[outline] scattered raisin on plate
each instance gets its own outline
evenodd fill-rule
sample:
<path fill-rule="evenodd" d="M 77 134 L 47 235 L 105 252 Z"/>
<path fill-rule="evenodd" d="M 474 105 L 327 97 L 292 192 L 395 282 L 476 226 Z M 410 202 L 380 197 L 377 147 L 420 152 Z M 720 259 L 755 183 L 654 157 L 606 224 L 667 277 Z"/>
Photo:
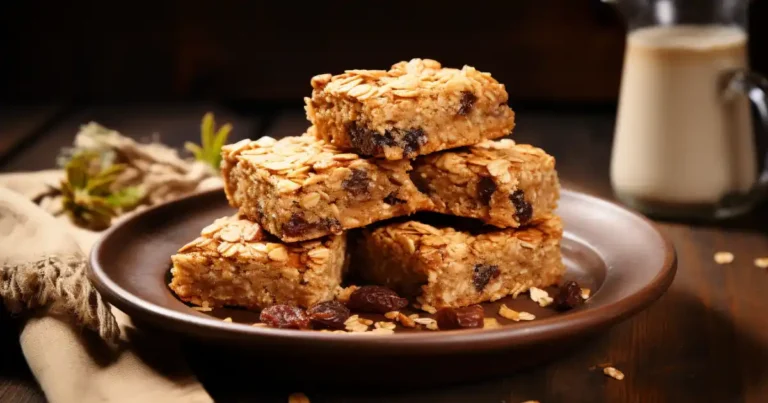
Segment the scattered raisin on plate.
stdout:
<path fill-rule="evenodd" d="M 351 309 L 358 312 L 379 313 L 384 313 L 398 310 L 404 308 L 408 305 L 408 300 L 399 296 L 397 293 L 385 287 L 377 286 L 363 286 L 354 291 L 350 296 L 347 306 Z"/>
<path fill-rule="evenodd" d="M 581 288 L 576 281 L 569 281 L 560 287 L 554 299 L 554 306 L 557 311 L 566 311 L 574 308 L 583 303 L 583 299 L 581 295 Z"/>
<path fill-rule="evenodd" d="M 310 321 L 303 309 L 296 306 L 281 304 L 269 306 L 261 311 L 259 319 L 269 327 L 295 329 L 310 329 Z"/>
<path fill-rule="evenodd" d="M 484 324 L 484 309 L 479 305 L 471 305 L 471 306 L 459 308 L 443 308 L 438 311 L 436 317 L 439 329 L 444 330 L 474 328 L 482 328 Z"/>
<path fill-rule="evenodd" d="M 338 301 L 333 300 L 319 303 L 314 305 L 307 310 L 307 313 L 311 322 L 315 328 L 344 329 L 345 327 L 345 322 L 351 314 L 350 310 L 345 305 Z"/>

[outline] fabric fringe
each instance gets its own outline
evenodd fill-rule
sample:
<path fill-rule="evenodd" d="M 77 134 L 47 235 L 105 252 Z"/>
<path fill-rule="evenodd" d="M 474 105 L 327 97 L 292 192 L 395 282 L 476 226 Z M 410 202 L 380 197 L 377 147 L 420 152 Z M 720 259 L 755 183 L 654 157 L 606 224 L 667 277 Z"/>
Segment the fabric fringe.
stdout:
<path fill-rule="evenodd" d="M 74 318 L 76 323 L 97 332 L 103 340 L 113 343 L 118 342 L 120 330 L 107 302 L 103 300 L 87 278 L 87 260 L 80 256 L 72 256 L 64 258 L 56 256 L 50 256 L 37 261 L 14 265 L 3 265 L 0 269 L 0 295 L 7 309 L 14 313 L 18 313 L 25 309 L 48 307 L 55 312 L 65 313 Z"/>

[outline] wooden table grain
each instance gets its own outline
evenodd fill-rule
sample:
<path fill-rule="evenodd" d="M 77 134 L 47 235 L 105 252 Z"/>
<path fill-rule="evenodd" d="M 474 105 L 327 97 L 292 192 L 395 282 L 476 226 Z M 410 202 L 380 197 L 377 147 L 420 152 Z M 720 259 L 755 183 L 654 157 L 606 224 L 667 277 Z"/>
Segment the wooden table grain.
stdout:
<path fill-rule="evenodd" d="M 678 274 L 668 293 L 648 309 L 591 340 L 559 359 L 521 372 L 476 383 L 412 389 L 391 385 L 370 390 L 355 388 L 304 388 L 300 385 L 264 385 L 256 372 L 248 385 L 234 385 L 228 372 L 244 368 L 212 368 L 198 358 L 200 345 L 185 343 L 192 367 L 218 402 L 285 402 L 289 393 L 302 391 L 314 402 L 370 403 L 379 402 L 472 402 L 517 403 L 535 399 L 543 403 L 560 402 L 743 402 L 756 403 L 768 400 L 768 270 L 755 267 L 752 260 L 768 255 L 768 204 L 748 216 L 720 224 L 657 222 L 659 228 L 675 245 L 679 259 Z M 22 149 L 4 159 L 0 170 L 27 170 L 51 167 L 59 147 L 70 142 L 78 125 L 93 118 L 119 130 L 144 133 L 157 131 L 175 147 L 185 140 L 196 140 L 201 112 L 214 107 L 219 117 L 233 122 L 239 137 L 296 135 L 308 125 L 299 107 L 283 109 L 235 107 L 201 104 L 152 106 L 124 105 L 82 109 L 59 121 Z M 518 108 L 517 141 L 535 144 L 554 154 L 564 186 L 612 200 L 608 175 L 614 111 L 610 108 Z M 41 402 L 45 400 L 19 352 L 14 318 L 0 313 L 0 402 Z M 590 367 L 609 362 L 627 374 L 623 382 L 609 378 Z M 736 257 L 731 265 L 717 265 L 712 258 L 716 251 L 731 251 Z M 349 363 L 363 367 L 376 363 Z"/>

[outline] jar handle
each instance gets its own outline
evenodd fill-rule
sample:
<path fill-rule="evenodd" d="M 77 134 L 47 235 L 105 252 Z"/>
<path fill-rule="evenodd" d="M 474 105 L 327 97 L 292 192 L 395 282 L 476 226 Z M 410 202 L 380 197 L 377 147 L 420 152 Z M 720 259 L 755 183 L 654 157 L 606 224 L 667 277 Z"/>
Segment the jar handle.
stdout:
<path fill-rule="evenodd" d="M 758 130 L 754 131 L 756 137 L 761 135 L 768 139 L 768 80 L 761 75 L 747 70 L 736 70 L 727 76 L 724 94 L 726 102 L 731 101 L 740 96 L 746 96 L 754 106 L 759 119 Z M 768 150 L 763 157 L 763 169 L 753 187 L 747 195 L 748 201 L 752 203 L 756 203 L 765 198 L 768 191 Z"/>

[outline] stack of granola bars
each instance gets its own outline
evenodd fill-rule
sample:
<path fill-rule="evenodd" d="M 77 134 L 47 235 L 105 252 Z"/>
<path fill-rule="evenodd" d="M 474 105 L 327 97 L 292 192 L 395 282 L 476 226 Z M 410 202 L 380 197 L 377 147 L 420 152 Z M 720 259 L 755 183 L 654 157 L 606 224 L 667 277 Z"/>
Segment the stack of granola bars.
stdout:
<path fill-rule="evenodd" d="M 201 236 L 174 254 L 172 290 L 183 300 L 202 306 L 234 305 L 261 310 L 278 304 L 307 309 L 340 296 L 339 289 L 348 267 L 369 284 L 387 287 L 425 311 L 469 306 L 557 283 L 564 270 L 560 255 L 561 221 L 554 213 L 560 195 L 554 158 L 538 148 L 501 138 L 511 133 L 515 123 L 504 86 L 485 73 L 468 66 L 461 69 L 444 68 L 434 60 L 415 59 L 396 64 L 389 70 L 351 70 L 339 75 L 322 74 L 311 79 L 312 97 L 305 99 L 310 128 L 302 135 L 280 139 L 245 140 L 223 147 L 222 171 L 228 201 L 240 211 L 237 216 L 221 218 L 201 231 Z M 387 300 L 379 286 L 356 298 L 365 301 Z M 381 313 L 403 306 L 395 295 Z"/>

